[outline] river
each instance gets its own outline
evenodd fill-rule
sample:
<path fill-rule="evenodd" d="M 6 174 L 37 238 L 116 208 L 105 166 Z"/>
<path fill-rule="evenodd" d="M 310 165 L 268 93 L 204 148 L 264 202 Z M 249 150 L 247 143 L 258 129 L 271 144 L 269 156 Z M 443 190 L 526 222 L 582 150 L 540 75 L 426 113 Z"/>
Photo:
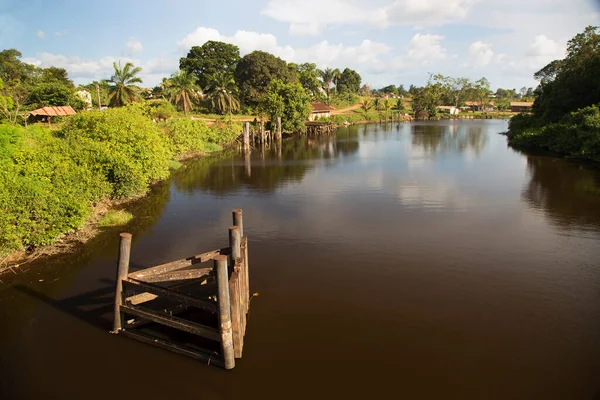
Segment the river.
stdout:
<path fill-rule="evenodd" d="M 255 151 L 249 160 L 236 154 L 190 161 L 169 180 L 156 186 L 151 195 L 131 205 L 135 218 L 125 229 L 133 234 L 132 265 L 150 266 L 226 246 L 232 208 L 244 209 L 244 231 L 249 237 L 251 291 L 260 294 L 252 300 L 243 357 L 231 372 L 110 334 L 119 228 L 108 229 L 75 252 L 24 265 L 18 275 L 4 275 L 0 287 L 0 399 L 94 399 L 373 398 L 377 396 L 418 399 L 600 399 L 600 172 L 550 156 L 524 154 L 507 147 L 505 137 L 498 134 L 508 128 L 505 120 L 463 120 L 441 122 L 353 126 L 340 129 L 334 137 L 285 141 L 282 151 Z"/>

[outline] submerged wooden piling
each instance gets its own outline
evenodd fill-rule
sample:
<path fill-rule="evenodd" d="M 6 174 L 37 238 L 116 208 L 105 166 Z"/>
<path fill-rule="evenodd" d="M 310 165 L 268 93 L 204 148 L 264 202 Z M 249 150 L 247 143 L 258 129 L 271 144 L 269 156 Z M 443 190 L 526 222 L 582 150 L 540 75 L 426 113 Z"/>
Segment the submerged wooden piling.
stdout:
<path fill-rule="evenodd" d="M 276 129 L 277 133 L 277 140 L 280 141 L 282 140 L 282 128 L 281 117 L 277 117 L 277 125 Z"/>
<path fill-rule="evenodd" d="M 229 229 L 229 246 L 193 256 L 129 273 L 131 234 L 121 233 L 116 284 L 113 332 L 159 347 L 228 369 L 235 368 L 235 358 L 241 358 L 249 306 L 249 293 L 247 236 L 243 236 L 243 225 L 242 210 L 235 208 L 232 212 L 233 225 Z M 220 343 L 221 351 L 215 352 L 213 347 L 178 342 L 177 335 L 165 337 L 163 331 L 155 332 L 156 325 L 190 333 L 202 338 Z"/>
<path fill-rule="evenodd" d="M 130 255 L 132 236 L 130 233 L 120 233 L 120 241 L 118 265 L 116 280 L 115 302 L 114 315 L 113 332 L 117 332 L 122 329 L 123 323 L 123 317 L 120 311 L 120 308 L 123 304 L 123 285 L 122 281 L 127 278 L 129 269 Z"/>
<path fill-rule="evenodd" d="M 243 131 L 243 150 L 245 153 L 249 152 L 250 148 L 250 136 L 249 138 L 250 130 L 250 126 L 249 122 L 245 122 L 244 124 Z"/>
<path fill-rule="evenodd" d="M 223 255 L 219 255 L 214 257 L 214 268 L 217 278 L 217 284 L 218 292 L 217 296 L 219 308 L 219 330 L 221 338 L 221 342 L 225 369 L 233 369 L 235 365 L 233 342 L 231 319 L 231 310 L 229 288 L 229 283 L 227 263 L 227 257 Z"/>

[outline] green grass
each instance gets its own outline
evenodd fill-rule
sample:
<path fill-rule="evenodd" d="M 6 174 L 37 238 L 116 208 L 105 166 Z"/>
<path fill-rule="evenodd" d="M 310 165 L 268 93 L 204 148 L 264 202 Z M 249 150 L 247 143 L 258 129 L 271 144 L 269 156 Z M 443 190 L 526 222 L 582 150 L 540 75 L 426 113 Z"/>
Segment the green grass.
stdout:
<path fill-rule="evenodd" d="M 98 225 L 103 227 L 120 226 L 124 225 L 130 222 L 134 217 L 132 214 L 124 210 L 111 210 L 107 212 L 107 213 L 103 215 L 98 223 Z"/>

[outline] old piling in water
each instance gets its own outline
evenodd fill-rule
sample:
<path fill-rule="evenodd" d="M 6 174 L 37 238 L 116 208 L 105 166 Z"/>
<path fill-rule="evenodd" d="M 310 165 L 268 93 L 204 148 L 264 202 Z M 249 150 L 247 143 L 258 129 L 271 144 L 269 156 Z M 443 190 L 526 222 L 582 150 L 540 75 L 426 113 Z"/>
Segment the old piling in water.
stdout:
<path fill-rule="evenodd" d="M 128 233 L 120 233 L 120 241 L 118 261 L 118 266 L 116 280 L 115 303 L 114 314 L 113 332 L 117 332 L 122 329 L 123 323 L 123 317 L 120 311 L 120 307 L 123 303 L 123 285 L 122 281 L 127 278 L 129 269 L 130 255 L 132 235 Z"/>
<path fill-rule="evenodd" d="M 229 246 L 187 258 L 139 270 L 129 273 L 131 234 L 121 233 L 115 300 L 114 332 L 137 340 L 228 369 L 235 368 L 235 358 L 241 358 L 242 354 L 249 306 L 248 237 L 243 235 L 242 210 L 235 208 L 232 212 L 233 225 L 229 229 Z M 219 344 L 219 352 L 201 342 L 199 346 L 177 342 L 177 335 L 165 337 L 163 330 L 155 331 L 156 324 L 186 332 Z"/>
<path fill-rule="evenodd" d="M 250 126 L 249 122 L 245 122 L 244 124 L 243 131 L 243 150 L 245 153 L 249 152 L 250 148 L 250 136 L 249 138 L 250 132 Z"/>
<path fill-rule="evenodd" d="M 233 340 L 231 321 L 231 310 L 229 290 L 229 284 L 227 262 L 227 257 L 222 255 L 214 257 L 214 268 L 217 278 L 217 297 L 219 308 L 219 330 L 221 337 L 221 342 L 224 361 L 224 365 L 226 369 L 231 369 L 235 367 Z"/>
<path fill-rule="evenodd" d="M 277 125 L 276 129 L 277 133 L 277 140 L 280 141 L 282 140 L 282 126 L 281 117 L 277 117 Z"/>

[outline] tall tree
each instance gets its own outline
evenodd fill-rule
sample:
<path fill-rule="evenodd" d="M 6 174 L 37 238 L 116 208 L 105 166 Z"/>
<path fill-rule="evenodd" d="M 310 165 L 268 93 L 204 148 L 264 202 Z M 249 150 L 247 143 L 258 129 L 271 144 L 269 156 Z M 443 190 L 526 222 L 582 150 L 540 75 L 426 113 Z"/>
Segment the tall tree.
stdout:
<path fill-rule="evenodd" d="M 304 129 L 306 121 L 311 112 L 310 97 L 299 83 L 285 83 L 278 79 L 276 79 L 269 84 L 266 97 L 261 106 L 263 112 L 269 116 L 273 120 L 278 117 L 282 117 L 282 129 L 287 132 L 295 133 Z"/>
<path fill-rule="evenodd" d="M 196 78 L 195 74 L 188 72 L 185 70 L 181 70 L 171 75 L 168 81 L 166 93 L 168 94 L 170 101 L 182 108 L 185 115 L 193 108 L 193 102 L 201 97 L 202 93 L 200 88 L 196 83 L 197 78 Z"/>
<path fill-rule="evenodd" d="M 212 110 L 221 114 L 232 113 L 240 109 L 240 103 L 236 95 L 237 89 L 233 76 L 230 73 L 224 72 L 212 75 L 207 85 L 206 90 L 207 97 L 210 102 Z"/>
<path fill-rule="evenodd" d="M 483 111 L 489 103 L 489 96 L 491 92 L 490 88 L 490 84 L 487 78 L 483 77 L 476 81 L 475 81 L 470 90 L 470 96 L 475 102 L 479 103 Z"/>
<path fill-rule="evenodd" d="M 320 76 L 323 83 L 323 86 L 326 91 L 327 95 L 327 101 L 329 104 L 330 100 L 330 93 L 331 85 L 332 85 L 335 78 L 335 73 L 334 69 L 330 68 L 326 68 L 326 69 L 320 71 Z"/>
<path fill-rule="evenodd" d="M 201 46 L 193 46 L 188 53 L 186 57 L 180 59 L 180 68 L 196 75 L 197 81 L 201 88 L 205 88 L 213 75 L 225 73 L 233 74 L 240 59 L 239 48 L 234 45 L 217 41 L 208 41 Z"/>
<path fill-rule="evenodd" d="M 312 97 L 313 100 L 319 100 L 323 98 L 322 91 L 322 87 L 321 83 L 319 79 L 320 75 L 320 72 L 317 68 L 316 64 L 312 63 L 305 63 L 300 65 L 294 64 L 288 64 L 297 71 L 298 78 L 300 83 L 308 94 Z"/>
<path fill-rule="evenodd" d="M 460 106 L 468 97 L 471 89 L 473 85 L 468 78 L 456 78 L 439 74 L 433 75 L 433 80 L 440 83 L 443 87 L 446 92 L 447 102 L 456 107 Z"/>
<path fill-rule="evenodd" d="M 127 62 L 122 68 L 120 61 L 119 64 L 113 61 L 114 74 L 109 81 L 112 84 L 110 88 L 109 99 L 109 105 L 115 107 L 119 107 L 135 101 L 139 98 L 139 88 L 133 84 L 137 83 L 142 83 L 142 79 L 135 75 L 140 73 L 142 69 L 141 67 L 135 67 L 131 62 Z"/>
<path fill-rule="evenodd" d="M 287 63 L 281 59 L 269 53 L 261 51 L 255 51 L 244 56 L 237 65 L 234 76 L 240 91 L 240 99 L 243 104 L 253 107 L 258 106 L 266 93 L 269 83 L 274 80 L 278 79 L 285 83 L 290 83 L 297 82 L 296 72 L 287 67 Z"/>
<path fill-rule="evenodd" d="M 339 93 L 343 93 L 347 92 L 352 93 L 358 93 L 360 89 L 361 80 L 361 76 L 355 71 L 349 68 L 345 68 L 340 77 L 338 81 L 337 90 Z"/>

